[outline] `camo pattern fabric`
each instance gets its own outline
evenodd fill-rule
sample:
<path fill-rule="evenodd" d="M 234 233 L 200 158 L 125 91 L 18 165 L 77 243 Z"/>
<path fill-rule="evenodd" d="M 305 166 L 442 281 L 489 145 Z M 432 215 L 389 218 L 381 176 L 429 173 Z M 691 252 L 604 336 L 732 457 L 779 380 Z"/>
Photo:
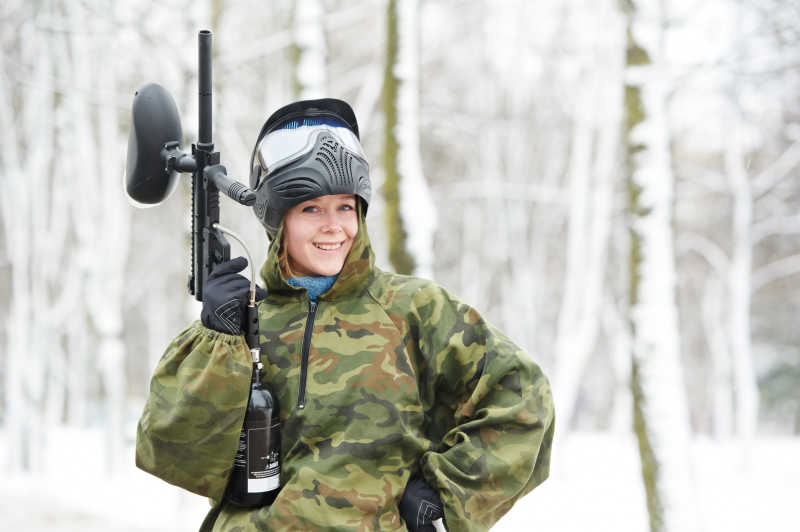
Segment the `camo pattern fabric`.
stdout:
<path fill-rule="evenodd" d="M 236 450 L 229 442 L 238 441 L 247 404 L 252 367 L 249 351 L 242 337 L 220 333 L 204 327 L 197 321 L 178 335 L 168 347 L 158 364 L 151 379 L 150 393 L 137 428 L 136 466 L 168 482 L 205 496 L 219 499 L 226 484 Z"/>
<path fill-rule="evenodd" d="M 488 530 L 517 500 L 547 478 L 553 431 L 553 406 L 548 381 L 530 358 L 472 309 L 430 281 L 386 273 L 376 268 L 362 217 L 357 238 L 336 284 L 320 298 L 313 320 L 303 403 L 300 407 L 302 347 L 310 306 L 305 290 L 285 283 L 278 266 L 279 230 L 261 273 L 270 294 L 258 306 L 264 377 L 279 399 L 282 425 L 281 490 L 273 505 L 258 509 L 242 509 L 223 504 L 213 525 L 214 531 L 289 530 L 371 531 L 376 530 L 406 530 L 397 506 L 411 474 L 419 471 L 443 500 L 446 525 L 450 532 Z M 222 496 L 238 442 L 238 431 L 244 415 L 250 372 L 244 338 L 209 332 L 196 322 L 169 347 L 155 373 L 137 442 L 137 464 L 173 484 L 210 497 L 216 505 Z M 192 364 L 179 379 L 185 363 Z"/>

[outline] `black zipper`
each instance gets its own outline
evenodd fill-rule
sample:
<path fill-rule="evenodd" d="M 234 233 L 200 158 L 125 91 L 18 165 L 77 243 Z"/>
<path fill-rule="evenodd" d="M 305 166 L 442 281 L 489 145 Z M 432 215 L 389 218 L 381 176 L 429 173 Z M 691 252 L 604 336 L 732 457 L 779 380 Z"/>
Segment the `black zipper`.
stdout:
<path fill-rule="evenodd" d="M 301 368 L 299 390 L 297 408 L 302 410 L 305 406 L 305 397 L 307 374 L 307 370 L 311 338 L 317 306 L 317 301 L 309 300 L 309 310 L 307 318 L 302 349 Z"/>

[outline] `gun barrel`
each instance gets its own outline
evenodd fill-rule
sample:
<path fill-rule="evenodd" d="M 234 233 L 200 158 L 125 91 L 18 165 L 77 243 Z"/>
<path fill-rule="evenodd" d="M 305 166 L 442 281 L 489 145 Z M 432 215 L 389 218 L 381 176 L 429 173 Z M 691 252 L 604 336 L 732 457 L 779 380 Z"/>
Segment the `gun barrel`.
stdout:
<path fill-rule="evenodd" d="M 225 167 L 221 165 L 215 165 L 213 166 L 207 166 L 204 170 L 204 175 L 210 183 L 214 184 L 218 190 L 222 192 L 235 201 L 245 206 L 252 206 L 256 200 L 256 196 L 253 191 L 241 183 L 228 177 L 227 172 Z"/>
<path fill-rule="evenodd" d="M 212 70 L 211 66 L 212 44 L 212 33 L 208 30 L 200 30 L 198 37 L 198 48 L 199 70 L 198 74 L 199 88 L 199 132 L 198 147 L 205 145 L 213 146 L 212 139 Z M 214 149 L 210 146 L 209 151 Z"/>

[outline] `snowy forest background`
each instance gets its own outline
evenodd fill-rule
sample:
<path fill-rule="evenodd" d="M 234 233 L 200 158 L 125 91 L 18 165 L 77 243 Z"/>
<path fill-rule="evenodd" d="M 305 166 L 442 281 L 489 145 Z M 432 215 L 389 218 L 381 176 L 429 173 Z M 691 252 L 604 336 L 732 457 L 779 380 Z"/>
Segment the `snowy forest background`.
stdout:
<path fill-rule="evenodd" d="M 181 112 L 186 148 L 197 139 L 197 31 L 214 32 L 214 142 L 230 175 L 246 183 L 250 150 L 263 120 L 292 99 L 330 95 L 353 103 L 371 168 L 375 194 L 367 218 L 380 267 L 431 277 L 483 312 L 542 365 L 554 388 L 558 425 L 551 479 L 517 505 L 496 530 L 671 530 L 794 530 L 800 473 L 800 179 L 800 3 L 775 0 L 545 0 L 404 0 L 197 1 L 5 0 L 0 7 L 0 327 L 0 512 L 12 530 L 196 530 L 207 502 L 134 470 L 132 446 L 151 371 L 172 336 L 199 315 L 199 305 L 186 294 L 190 200 L 187 178 L 166 203 L 148 210 L 133 209 L 124 198 L 122 185 L 133 92 L 155 81 L 171 92 Z M 260 267 L 267 241 L 250 211 L 224 200 L 221 220 L 243 235 Z"/>

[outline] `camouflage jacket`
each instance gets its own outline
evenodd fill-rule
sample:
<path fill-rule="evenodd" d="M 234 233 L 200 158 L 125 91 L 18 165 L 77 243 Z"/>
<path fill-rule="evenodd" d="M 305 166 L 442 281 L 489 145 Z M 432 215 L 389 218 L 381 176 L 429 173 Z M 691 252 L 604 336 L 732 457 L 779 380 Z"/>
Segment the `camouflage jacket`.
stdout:
<path fill-rule="evenodd" d="M 259 305 L 263 373 L 279 400 L 282 425 L 281 490 L 273 505 L 251 511 L 223 505 L 212 530 L 335 530 L 340 531 L 405 530 L 397 506 L 411 473 L 418 472 L 439 492 L 445 508 L 446 525 L 451 532 L 487 530 L 521 497 L 547 478 L 554 423 L 552 399 L 547 379 L 529 357 L 472 309 L 430 281 L 383 272 L 376 267 L 363 222 L 337 283 L 312 306 L 304 290 L 285 283 L 277 262 L 279 236 L 274 240 L 261 273 L 270 293 Z M 210 498 L 215 505 L 222 497 L 232 466 L 248 398 L 251 364 L 244 338 L 211 331 L 197 322 L 181 332 L 166 350 L 152 377 L 150 394 L 138 426 L 136 462 L 139 467 L 168 482 Z M 307 362 L 302 361 L 305 328 L 311 331 Z"/>

